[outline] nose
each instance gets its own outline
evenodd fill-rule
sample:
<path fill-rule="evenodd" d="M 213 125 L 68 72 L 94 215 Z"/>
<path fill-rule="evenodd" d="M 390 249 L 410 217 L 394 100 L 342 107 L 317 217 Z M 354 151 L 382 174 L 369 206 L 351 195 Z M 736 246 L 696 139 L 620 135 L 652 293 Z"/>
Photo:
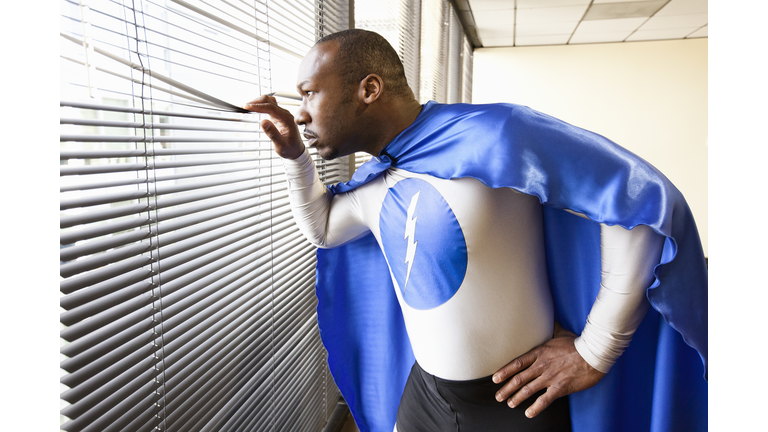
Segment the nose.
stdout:
<path fill-rule="evenodd" d="M 295 118 L 295 123 L 300 126 L 302 126 L 310 122 L 311 118 L 308 113 L 306 109 L 306 99 L 303 99 L 300 105 Z"/>

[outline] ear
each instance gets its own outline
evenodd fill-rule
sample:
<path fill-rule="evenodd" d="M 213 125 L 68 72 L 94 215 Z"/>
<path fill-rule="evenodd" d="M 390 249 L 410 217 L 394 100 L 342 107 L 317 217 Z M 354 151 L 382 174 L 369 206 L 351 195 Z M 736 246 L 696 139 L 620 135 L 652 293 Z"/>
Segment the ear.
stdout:
<path fill-rule="evenodd" d="M 377 100 L 381 97 L 383 90 L 383 81 L 381 77 L 375 74 L 369 74 L 361 81 L 358 94 L 362 102 L 366 104 L 370 104 Z"/>

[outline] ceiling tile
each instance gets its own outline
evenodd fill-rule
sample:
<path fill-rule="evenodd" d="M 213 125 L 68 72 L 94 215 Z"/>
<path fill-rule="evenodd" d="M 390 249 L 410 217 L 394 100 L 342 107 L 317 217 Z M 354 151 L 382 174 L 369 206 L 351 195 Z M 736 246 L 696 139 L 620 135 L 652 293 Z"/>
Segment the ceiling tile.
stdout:
<path fill-rule="evenodd" d="M 657 30 L 679 28 L 687 28 L 691 27 L 698 28 L 706 24 L 707 24 L 708 14 L 704 13 L 702 14 L 681 15 L 665 16 L 655 16 L 650 18 L 641 28 L 641 30 Z"/>
<path fill-rule="evenodd" d="M 515 21 L 514 10 L 499 10 L 497 11 L 478 11 L 473 13 L 475 20 L 476 26 L 479 32 L 485 29 L 497 29 L 495 30 L 504 29 L 512 29 Z"/>
<path fill-rule="evenodd" d="M 522 23 L 531 24 L 549 22 L 555 22 L 578 21 L 582 19 L 587 8 L 586 4 L 581 6 L 556 7 L 544 8 L 518 8 L 517 13 L 517 22 Z"/>
<path fill-rule="evenodd" d="M 632 31 L 636 30 L 639 26 L 643 24 L 648 18 L 634 18 L 612 19 L 588 21 L 582 21 L 575 32 L 584 34 L 599 33 L 626 32 L 627 36 Z"/>
<path fill-rule="evenodd" d="M 570 39 L 570 44 L 591 43 L 596 43 L 621 42 L 631 33 L 629 31 L 621 32 L 592 33 L 579 33 L 578 30 Z"/>
<path fill-rule="evenodd" d="M 671 0 L 668 4 L 661 9 L 656 15 L 657 16 L 680 15 L 706 13 L 708 12 L 708 5 L 707 0 Z"/>
<path fill-rule="evenodd" d="M 708 36 L 708 26 L 705 26 L 687 36 L 689 38 L 709 37 Z"/>
<path fill-rule="evenodd" d="M 515 44 L 517 46 L 550 45 L 561 45 L 566 44 L 571 34 L 563 34 L 561 35 L 552 35 L 530 36 L 521 36 L 519 35 L 516 37 Z"/>
<path fill-rule="evenodd" d="M 490 10 L 513 9 L 515 8 L 515 2 L 512 0 L 470 0 L 469 2 L 472 12 Z"/>
<path fill-rule="evenodd" d="M 636 2 L 639 0 L 594 0 L 593 3 L 594 4 L 609 3 L 621 3 L 632 2 Z"/>
<path fill-rule="evenodd" d="M 584 20 L 594 20 L 613 19 L 637 17 L 650 17 L 666 4 L 667 0 L 654 0 L 652 1 L 638 1 L 619 3 L 612 3 L 592 4 L 584 17 Z"/>
<path fill-rule="evenodd" d="M 537 24 L 526 24 L 518 23 L 515 29 L 516 36 L 534 36 L 572 34 L 578 23 L 578 21 L 573 21 L 571 22 L 543 23 Z"/>
<path fill-rule="evenodd" d="M 692 28 L 663 29 L 647 30 L 639 30 L 626 39 L 628 41 L 657 40 L 681 39 L 696 30 L 697 26 Z"/>
<path fill-rule="evenodd" d="M 482 38 L 483 47 L 492 47 L 513 46 L 514 39 L 511 36 L 509 37 L 498 37 Z"/>
<path fill-rule="evenodd" d="M 590 0 L 517 0 L 517 5 L 518 9 L 523 8 L 557 7 L 564 6 L 586 6 L 590 4 Z M 507 0 L 511 3 L 512 3 L 512 0 Z"/>

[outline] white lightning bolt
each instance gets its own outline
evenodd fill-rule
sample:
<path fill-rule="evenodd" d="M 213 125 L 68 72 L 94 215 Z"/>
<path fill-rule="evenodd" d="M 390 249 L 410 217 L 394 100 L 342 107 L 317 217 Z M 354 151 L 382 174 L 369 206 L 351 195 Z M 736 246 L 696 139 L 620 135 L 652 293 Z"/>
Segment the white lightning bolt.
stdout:
<path fill-rule="evenodd" d="M 419 190 L 411 199 L 409 207 L 407 211 L 407 217 L 404 237 L 404 241 L 410 238 L 410 242 L 408 244 L 404 263 L 408 264 L 407 274 L 403 290 L 406 290 L 411 270 L 413 263 L 418 241 L 415 241 L 415 234 L 416 218 L 414 214 L 420 192 Z"/>

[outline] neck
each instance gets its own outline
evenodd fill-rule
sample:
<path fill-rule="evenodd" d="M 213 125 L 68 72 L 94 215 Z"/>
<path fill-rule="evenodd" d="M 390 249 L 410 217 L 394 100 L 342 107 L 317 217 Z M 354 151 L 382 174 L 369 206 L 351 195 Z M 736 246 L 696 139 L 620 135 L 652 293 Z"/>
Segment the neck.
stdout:
<path fill-rule="evenodd" d="M 415 121 L 422 109 L 422 105 L 416 99 L 412 99 L 406 102 L 395 103 L 383 110 L 381 115 L 377 120 L 378 126 L 369 146 L 365 151 L 373 156 L 378 156 L 383 149 L 395 138 Z"/>

